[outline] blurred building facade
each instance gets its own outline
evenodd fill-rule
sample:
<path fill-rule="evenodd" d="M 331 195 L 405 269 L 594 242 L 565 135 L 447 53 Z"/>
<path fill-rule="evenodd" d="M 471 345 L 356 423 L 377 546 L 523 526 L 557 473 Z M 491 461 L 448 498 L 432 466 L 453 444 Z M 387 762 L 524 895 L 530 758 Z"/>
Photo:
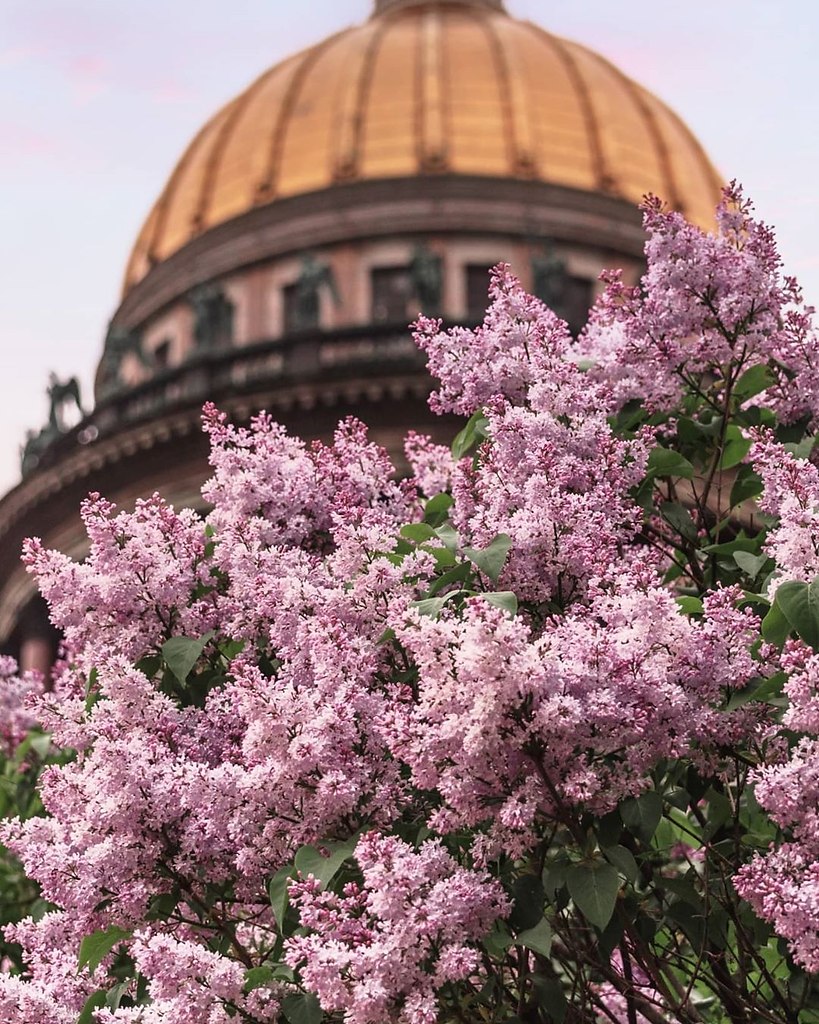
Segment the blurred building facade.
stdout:
<path fill-rule="evenodd" d="M 577 330 L 582 326 L 602 268 L 620 266 L 631 281 L 640 273 L 644 238 L 636 205 L 647 191 L 656 193 L 696 222 L 710 225 L 720 180 L 692 133 L 661 101 L 589 49 L 508 15 L 501 0 L 376 0 L 370 20 L 333 36 L 271 68 L 206 123 L 183 154 L 140 232 L 126 267 L 121 303 L 112 318 L 97 370 L 93 410 L 68 430 L 61 411 L 76 401 L 70 383 L 53 382 L 51 423 L 27 439 L 22 482 L 0 501 L 0 645 L 28 666 L 45 668 L 53 658 L 55 638 L 33 585 L 18 562 L 21 541 L 30 535 L 79 558 L 86 548 L 77 508 L 88 491 L 99 491 L 126 508 L 137 497 L 159 491 L 175 504 L 196 504 L 208 468 L 199 412 L 208 398 L 240 422 L 262 407 L 305 437 L 328 437 L 339 418 L 352 413 L 369 423 L 373 436 L 395 453 L 410 426 L 446 438 L 454 426 L 431 417 L 425 406 L 430 384 L 406 326 L 420 311 L 454 323 L 478 323 L 485 307 L 489 267 L 502 260 Z"/>

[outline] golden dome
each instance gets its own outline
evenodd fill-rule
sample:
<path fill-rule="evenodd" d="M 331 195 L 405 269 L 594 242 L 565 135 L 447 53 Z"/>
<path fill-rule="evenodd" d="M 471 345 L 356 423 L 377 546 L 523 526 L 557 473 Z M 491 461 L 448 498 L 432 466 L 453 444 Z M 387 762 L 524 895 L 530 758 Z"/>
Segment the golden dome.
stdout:
<path fill-rule="evenodd" d="M 500 0 L 377 0 L 374 16 L 363 25 L 345 30 L 271 68 L 207 122 L 186 150 L 140 232 L 127 267 L 124 286 L 126 292 L 152 268 L 206 230 L 276 199 L 326 189 L 343 182 L 448 174 L 526 179 L 640 201 L 646 192 L 656 193 L 700 224 L 711 223 L 720 179 L 692 133 L 666 105 L 594 52 L 506 14 Z"/>

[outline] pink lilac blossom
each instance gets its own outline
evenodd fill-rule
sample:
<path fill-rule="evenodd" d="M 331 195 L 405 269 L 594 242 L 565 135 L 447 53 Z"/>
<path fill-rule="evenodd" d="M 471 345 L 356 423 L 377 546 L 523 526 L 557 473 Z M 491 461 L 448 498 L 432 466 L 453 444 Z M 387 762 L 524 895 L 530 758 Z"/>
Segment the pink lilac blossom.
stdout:
<path fill-rule="evenodd" d="M 769 589 L 769 596 L 773 597 L 778 583 L 788 579 L 810 582 L 819 574 L 819 469 L 808 460 L 797 458 L 777 442 L 770 431 L 757 430 L 751 432 L 753 443 L 748 457 L 763 481 L 764 491 L 759 503 L 763 511 L 777 517 L 776 525 L 768 532 L 764 550 L 776 561 L 777 573 Z"/>
<path fill-rule="evenodd" d="M 606 419 L 607 389 L 590 383 L 586 375 L 566 357 L 571 339 L 566 325 L 538 300 L 527 295 L 506 265 L 494 270 L 490 292 L 492 299 L 484 325 L 472 332 L 459 328 L 441 333 L 438 321 L 420 320 L 416 326 L 416 341 L 427 352 L 430 368 L 442 383 L 431 399 L 433 409 L 469 414 L 484 409 L 487 439 L 475 460 L 464 458 L 452 474 L 453 520 L 467 544 L 483 549 L 501 532 L 511 536 L 512 548 L 500 585 L 526 600 L 549 602 L 565 607 L 571 600 L 584 598 L 589 579 L 609 571 L 624 543 L 634 539 L 642 516 L 627 492 L 644 477 L 650 439 L 647 433 L 627 442 L 614 436 Z"/>
<path fill-rule="evenodd" d="M 659 759 L 681 755 L 716 760 L 725 737 L 742 738 L 756 726 L 752 716 L 724 711 L 724 700 L 762 671 L 750 653 L 759 625 L 732 588 L 708 596 L 701 619 L 685 616 L 660 580 L 661 563 L 638 541 L 642 515 L 629 493 L 644 477 L 652 435 L 619 439 L 608 424 L 614 384 L 592 382 L 573 361 L 569 331 L 502 267 L 494 275 L 488 321 L 477 331 L 441 332 L 436 322 L 420 321 L 417 336 L 442 384 L 432 403 L 439 411 L 484 412 L 486 437 L 474 456 L 457 463 L 426 439 L 409 438 L 407 454 L 416 478 L 398 482 L 387 454 L 352 418 L 339 426 L 332 445 L 306 445 L 262 413 L 247 427 L 236 427 L 210 405 L 205 410 L 213 473 L 202 494 L 214 506 L 205 523 L 153 497 L 128 514 L 93 496 L 84 507 L 91 552 L 82 566 L 31 541 L 26 556 L 68 641 L 68 658 L 56 691 L 40 700 L 36 714 L 58 745 L 77 749 L 77 759 L 45 772 L 41 790 L 48 818 L 5 824 L 2 835 L 63 916 L 16 926 L 32 965 L 28 980 L 0 978 L 0 1008 L 16 1000 L 18 1024 L 69 1024 L 98 978 L 65 974 L 85 933 L 115 925 L 136 933 L 124 943 L 151 985 L 151 1005 L 101 1013 L 101 1024 L 221 1024 L 234 1004 L 262 1022 L 278 1012 L 279 986 L 265 985 L 244 996 L 242 968 L 264 964 L 280 936 L 266 889 L 271 876 L 291 862 L 300 847 L 369 830 L 355 851 L 364 880 L 336 895 L 303 878 L 290 891 L 308 933 L 290 939 L 286 955 L 329 1010 L 343 1012 L 353 1024 L 432 1024 L 443 987 L 475 974 L 474 944 L 509 907 L 481 863 L 528 852 L 565 805 L 600 812 L 645 789 Z M 424 498 L 451 482 L 457 559 L 506 533 L 512 546 L 496 587 L 514 590 L 525 611 L 513 617 L 480 597 L 452 597 L 438 618 L 418 613 L 438 570 L 431 551 L 396 546 L 400 526 L 421 520 Z M 738 269 L 716 244 L 698 248 L 675 220 L 667 246 L 654 245 L 655 277 L 682 307 L 696 298 L 677 245 L 716 262 L 713 288 L 723 317 L 749 314 L 735 288 Z M 415 850 L 389 833 L 408 813 L 441 833 L 474 828 L 476 837 L 461 865 L 435 840 Z M 201 653 L 184 685 L 158 664 L 165 642 L 202 637 Z M 758 286 L 767 288 L 776 272 L 763 235 L 746 228 Z M 681 335 L 702 311 L 650 309 L 669 337 Z M 753 340 L 763 350 L 780 317 L 754 309 Z M 195 918 L 215 892 L 224 894 L 217 916 Z M 234 930 L 233 955 L 220 952 L 226 921 Z M 174 910 L 154 915 L 157 897 Z"/>
<path fill-rule="evenodd" d="M 19 675 L 16 660 L 7 656 L 0 656 L 0 752 L 10 758 L 17 747 L 36 723 L 35 719 L 29 708 L 30 699 L 43 692 L 44 683 L 41 674 L 30 672 Z"/>
<path fill-rule="evenodd" d="M 819 415 L 819 342 L 812 326 L 813 307 L 804 307 L 796 281 L 781 274 L 781 262 L 771 228 L 753 217 L 753 207 L 735 183 L 727 187 L 717 213 L 718 232 L 712 235 L 686 221 L 681 214 L 665 209 L 655 196 L 644 202 L 644 226 L 649 236 L 646 248 L 647 269 L 639 287 L 626 287 L 617 271 L 602 276 L 607 286 L 592 312 L 588 326 L 575 351 L 576 357 L 593 361 L 592 377 L 610 384 L 616 407 L 638 398 L 651 409 L 672 410 L 689 382 L 703 388 L 732 386 L 740 375 L 753 366 L 766 365 L 772 383 L 763 394 L 753 397 L 753 404 L 769 407 L 784 423 Z"/>
<path fill-rule="evenodd" d="M 286 941 L 286 960 L 301 973 L 307 987 L 316 992 L 326 1012 L 341 1011 L 349 1024 L 427 1024 L 438 1019 L 437 988 L 480 974 L 479 954 L 470 943 L 481 938 L 499 916 L 505 916 L 511 908 L 501 886 L 486 874 L 461 867 L 437 840 L 427 840 L 416 850 L 399 839 L 371 832 L 360 838 L 354 854 L 363 874 L 363 884 L 349 883 L 341 895 L 321 891 L 314 877 L 292 883 L 289 894 L 310 934 Z"/>
<path fill-rule="evenodd" d="M 698 745 L 708 747 L 732 725 L 721 706 L 724 696 L 747 685 L 761 670 L 748 651 L 758 632 L 758 619 L 748 610 L 738 610 L 739 590 L 719 591 L 707 599 L 702 622 L 683 615 L 670 593 L 657 585 L 645 589 L 623 584 L 619 592 L 601 593 L 589 606 L 554 621 L 536 638 L 521 618 L 513 618 L 479 598 L 470 599 L 462 616 L 445 612 L 436 619 L 409 612 L 397 636 L 418 667 L 418 697 L 403 715 L 395 712 L 395 753 L 410 766 L 415 786 L 440 793 L 443 803 L 428 820 L 439 831 L 488 825 L 491 847 L 522 852 L 535 842 L 543 815 L 559 817 L 560 802 L 606 812 L 624 797 L 642 791 L 658 758 L 692 754 Z M 736 715 L 740 736 L 753 728 L 753 721 Z"/>

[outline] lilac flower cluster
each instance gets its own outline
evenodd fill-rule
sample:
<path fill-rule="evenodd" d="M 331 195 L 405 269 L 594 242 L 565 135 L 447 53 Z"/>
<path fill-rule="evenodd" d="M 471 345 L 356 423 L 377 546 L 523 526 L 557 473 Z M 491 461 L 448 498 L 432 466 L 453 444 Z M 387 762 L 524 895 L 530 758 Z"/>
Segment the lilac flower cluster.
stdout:
<path fill-rule="evenodd" d="M 0 1014 L 21 1024 L 72 1024 L 96 990 L 110 989 L 125 955 L 134 969 L 124 989 L 95 1011 L 98 1024 L 266 1024 L 306 990 L 351 1024 L 431 1024 L 450 985 L 480 985 L 487 961 L 478 944 L 511 906 L 498 877 L 569 820 L 609 812 L 652 787 L 652 774 L 665 759 L 684 758 L 704 772 L 720 765 L 725 750 L 756 735 L 760 714 L 728 703 L 778 661 L 758 649 L 759 623 L 740 586 L 714 587 L 689 615 L 663 580 L 674 552 L 649 548 L 635 491 L 646 479 L 654 429 L 618 435 L 606 416 L 639 393 L 655 408 L 670 408 L 685 385 L 727 389 L 753 364 L 769 368 L 761 403 L 787 419 L 819 410 L 807 315 L 787 312 L 797 292 L 781 280 L 771 239 L 735 193 L 720 212 L 721 235 L 713 239 L 650 203 L 646 293 L 611 282 L 582 344 L 598 365 L 583 371 L 567 328 L 501 266 L 492 276 L 492 305 L 482 328 L 442 332 L 438 321 L 420 320 L 416 335 L 440 384 L 432 407 L 470 416 L 476 439 L 458 457 L 416 434 L 406 444 L 414 476 L 400 482 L 387 454 L 355 419 L 340 424 L 332 444 L 304 444 L 263 414 L 241 428 L 206 406 L 213 475 L 202 492 L 213 508 L 204 522 L 153 497 L 122 513 L 95 495 L 83 507 L 91 554 L 81 565 L 30 541 L 25 556 L 65 637 L 67 656 L 54 690 L 39 701 L 38 719 L 76 759 L 45 771 L 41 786 L 47 817 L 6 823 L 1 834 L 57 910 L 10 930 L 27 955 L 27 977 L 0 977 Z M 741 884 L 808 963 L 819 967 L 819 919 L 810 907 L 816 877 L 815 742 L 807 738 L 788 761 L 759 771 L 759 797 L 796 840 L 748 869 Z M 765 507 L 782 518 L 767 548 L 788 578 L 813 578 L 819 482 L 759 434 L 754 455 L 768 485 Z M 792 640 L 777 664 L 790 677 L 791 728 L 815 732 L 814 657 Z M 306 848 L 327 849 L 362 832 L 338 886 L 299 865 Z M 98 960 L 77 962 L 84 936 L 114 935 Z M 289 909 L 272 895 L 282 871 L 289 879 Z M 433 517 L 428 502 L 440 488 L 450 492 Z"/>

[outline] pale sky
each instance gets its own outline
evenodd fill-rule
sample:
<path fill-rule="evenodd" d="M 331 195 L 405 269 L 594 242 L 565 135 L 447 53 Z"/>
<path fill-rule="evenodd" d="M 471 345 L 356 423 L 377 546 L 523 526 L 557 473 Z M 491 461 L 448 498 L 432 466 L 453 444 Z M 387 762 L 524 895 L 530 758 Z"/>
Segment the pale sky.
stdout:
<path fill-rule="evenodd" d="M 0 0 L 0 471 L 0 494 L 18 481 L 18 450 L 26 429 L 42 427 L 47 415 L 45 389 L 49 370 L 81 377 L 87 404 L 107 322 L 116 307 L 125 260 L 142 221 L 188 142 L 207 117 L 271 64 L 341 28 L 366 19 L 370 0 L 232 0 Z M 815 183 L 819 157 L 819 60 L 819 4 L 813 2 L 745 0 L 626 0 L 506 1 L 509 12 L 597 50 L 664 100 L 688 123 L 725 177 L 740 179 L 763 217 L 776 226 L 787 270 L 802 280 L 807 299 L 819 305 L 819 197 Z"/>

